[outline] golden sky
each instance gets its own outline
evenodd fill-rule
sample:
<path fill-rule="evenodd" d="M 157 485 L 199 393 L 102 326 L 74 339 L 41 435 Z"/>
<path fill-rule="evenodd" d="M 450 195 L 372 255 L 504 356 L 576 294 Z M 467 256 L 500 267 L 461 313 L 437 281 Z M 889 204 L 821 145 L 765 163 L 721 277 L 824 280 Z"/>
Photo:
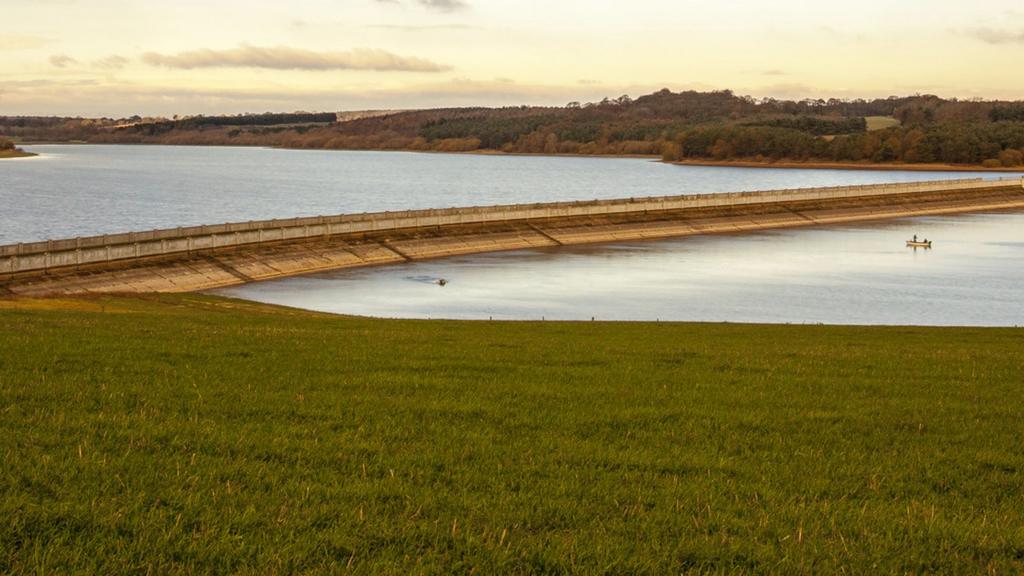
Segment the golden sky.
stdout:
<path fill-rule="evenodd" d="M 754 1 L 662 0 L 294 0 L 271 3 L 236 0 L 0 0 L 0 114 L 115 116 L 310 110 L 322 111 L 476 105 L 561 104 L 629 94 L 634 96 L 660 89 L 731 89 L 744 95 L 788 97 L 863 97 L 931 93 L 951 97 L 1024 98 L 1024 75 L 1017 73 L 1024 50 L 1024 5 L 1018 0 L 861 0 L 857 3 L 797 0 Z"/>

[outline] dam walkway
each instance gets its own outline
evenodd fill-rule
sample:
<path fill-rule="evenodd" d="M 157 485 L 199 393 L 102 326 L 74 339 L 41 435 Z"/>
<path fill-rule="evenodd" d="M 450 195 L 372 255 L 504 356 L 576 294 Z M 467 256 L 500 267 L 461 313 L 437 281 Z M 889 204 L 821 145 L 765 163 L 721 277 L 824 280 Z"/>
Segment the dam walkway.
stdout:
<path fill-rule="evenodd" d="M 1024 178 L 1003 178 L 691 195 L 352 214 L 187 227 L 0 246 L 0 296 L 34 296 L 99 292 L 189 292 L 320 271 L 496 251 L 748 231 L 939 214 L 1024 209 Z"/>

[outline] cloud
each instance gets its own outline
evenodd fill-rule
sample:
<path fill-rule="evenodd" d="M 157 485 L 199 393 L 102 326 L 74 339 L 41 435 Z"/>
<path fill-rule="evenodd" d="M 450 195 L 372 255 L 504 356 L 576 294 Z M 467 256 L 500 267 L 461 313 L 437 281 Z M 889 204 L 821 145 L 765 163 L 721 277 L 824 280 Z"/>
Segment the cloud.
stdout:
<path fill-rule="evenodd" d="M 243 46 L 234 49 L 216 50 L 207 49 L 170 54 L 147 52 L 142 57 L 142 61 L 151 65 L 179 69 L 212 68 L 218 67 L 257 68 L 284 70 L 358 70 L 420 72 L 434 73 L 449 70 L 451 67 L 416 57 L 404 57 L 383 50 L 371 49 L 356 49 L 339 52 L 319 52 L 282 46 L 272 47 Z"/>
<path fill-rule="evenodd" d="M 1016 31 L 988 28 L 976 28 L 967 31 L 967 34 L 977 39 L 987 43 L 996 45 L 1009 44 L 1024 44 L 1024 30 Z"/>
<path fill-rule="evenodd" d="M 110 56 L 93 62 L 93 67 L 110 70 L 120 69 L 129 63 L 128 59 L 119 55 L 110 55 Z"/>
<path fill-rule="evenodd" d="M 123 68 L 130 61 L 122 56 L 114 54 L 101 59 L 95 60 L 90 63 L 93 68 L 105 70 L 115 70 Z M 66 68 L 82 64 L 79 60 L 67 54 L 61 53 L 50 56 L 49 63 L 53 66 L 59 68 Z"/>
<path fill-rule="evenodd" d="M 772 69 L 768 70 L 762 71 L 762 75 L 767 76 L 782 76 L 787 75 L 787 72 L 777 69 Z"/>
<path fill-rule="evenodd" d="M 468 9 L 470 5 L 464 0 L 415 0 L 416 3 L 428 9 L 440 12 L 453 12 Z M 402 4 L 397 0 L 375 0 L 381 4 Z"/>
<path fill-rule="evenodd" d="M 30 49 L 37 48 L 49 44 L 51 40 L 41 37 L 21 35 L 6 35 L 0 35 L 0 51 Z"/>
<path fill-rule="evenodd" d="M 465 24 L 448 24 L 426 25 L 405 25 L 383 24 L 367 25 L 365 28 L 389 30 L 394 30 L 408 32 L 415 32 L 435 30 L 471 30 L 478 29 L 478 27 Z"/>
<path fill-rule="evenodd" d="M 59 68 L 65 68 L 71 65 L 74 65 L 78 63 L 76 59 L 66 54 L 55 54 L 50 57 L 49 61 L 52 66 Z"/>
<path fill-rule="evenodd" d="M 433 10 L 444 12 L 452 12 L 466 9 L 470 6 L 463 0 L 417 0 L 419 4 Z"/>

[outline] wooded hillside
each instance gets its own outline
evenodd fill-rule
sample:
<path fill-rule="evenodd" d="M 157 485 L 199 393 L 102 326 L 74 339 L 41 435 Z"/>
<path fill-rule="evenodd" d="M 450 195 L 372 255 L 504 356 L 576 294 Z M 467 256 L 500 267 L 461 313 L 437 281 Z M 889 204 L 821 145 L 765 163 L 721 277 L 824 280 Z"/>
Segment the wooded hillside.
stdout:
<path fill-rule="evenodd" d="M 927 95 L 868 100 L 810 100 L 794 101 L 738 96 L 729 91 L 675 93 L 664 90 L 634 99 L 627 96 L 584 104 L 573 102 L 563 107 L 460 108 L 407 111 L 337 121 L 334 113 L 253 114 L 240 116 L 205 116 L 177 119 L 105 119 L 0 117 L 0 135 L 26 140 L 213 145 L 258 145 L 296 148 L 446 151 L 488 150 L 514 153 L 644 155 L 658 155 L 667 160 L 717 160 L 941 163 L 1011 167 L 1024 165 L 1024 102 L 949 100 Z M 890 126 L 869 131 L 869 118 L 876 125 Z"/>

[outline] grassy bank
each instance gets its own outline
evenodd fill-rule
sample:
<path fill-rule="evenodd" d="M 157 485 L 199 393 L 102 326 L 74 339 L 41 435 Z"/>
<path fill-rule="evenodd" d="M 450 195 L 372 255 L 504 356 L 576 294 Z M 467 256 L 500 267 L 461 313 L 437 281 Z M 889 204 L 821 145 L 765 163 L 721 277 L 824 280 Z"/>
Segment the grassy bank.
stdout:
<path fill-rule="evenodd" d="M 4 150 L 0 150 L 0 159 L 21 158 L 37 156 L 37 154 L 33 153 L 26 152 L 21 149 L 6 149 Z"/>
<path fill-rule="evenodd" d="M 1024 568 L 1024 474 L 1023 330 L 659 324 L 394 321 L 334 317 L 202 296 L 0 302 L 0 573 L 333 573 L 398 574 L 419 573 L 1020 573 Z"/>

